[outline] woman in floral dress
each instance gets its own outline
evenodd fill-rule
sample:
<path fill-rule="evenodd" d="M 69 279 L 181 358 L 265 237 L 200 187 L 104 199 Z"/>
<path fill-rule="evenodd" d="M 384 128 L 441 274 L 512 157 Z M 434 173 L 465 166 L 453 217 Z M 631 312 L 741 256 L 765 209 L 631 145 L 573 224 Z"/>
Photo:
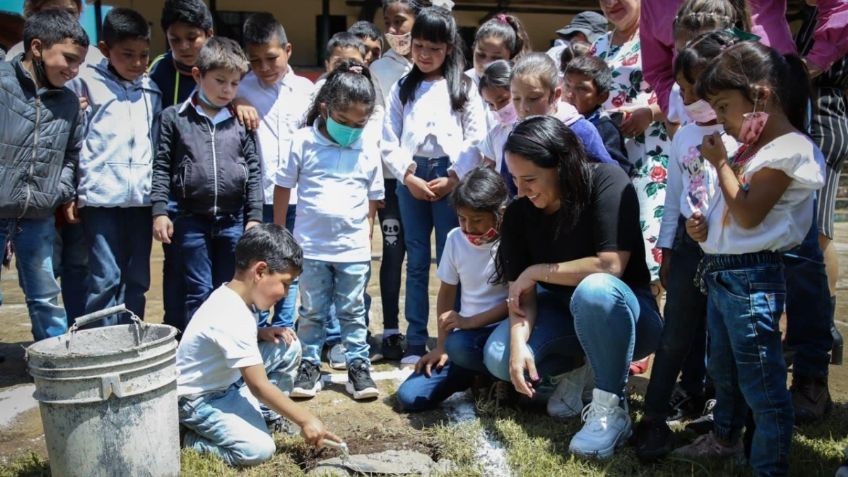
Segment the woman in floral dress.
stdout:
<path fill-rule="evenodd" d="M 634 166 L 631 179 L 636 189 L 640 205 L 640 218 L 645 244 L 646 260 L 651 274 L 655 295 L 660 291 L 658 278 L 661 259 L 661 249 L 656 246 L 663 212 L 665 196 L 668 154 L 670 143 L 664 124 L 664 117 L 657 103 L 655 95 L 643 78 L 639 36 L 640 0 L 600 0 L 600 7 L 614 29 L 598 39 L 591 49 L 594 55 L 605 60 L 612 71 L 613 79 L 609 98 L 603 107 L 609 113 L 622 112 L 621 132 L 625 137 L 625 145 L 628 158 Z"/>

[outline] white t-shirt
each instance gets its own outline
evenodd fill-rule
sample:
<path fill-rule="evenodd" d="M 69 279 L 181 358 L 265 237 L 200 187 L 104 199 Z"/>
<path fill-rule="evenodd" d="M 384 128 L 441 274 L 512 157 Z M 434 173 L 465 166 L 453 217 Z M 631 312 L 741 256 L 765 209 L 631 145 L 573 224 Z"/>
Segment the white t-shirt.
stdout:
<path fill-rule="evenodd" d="M 705 136 L 724 130 L 721 125 L 702 126 L 695 123 L 689 123 L 679 129 L 672 140 L 669 156 L 666 194 L 662 222 L 657 244 L 661 248 L 672 248 L 680 214 L 689 219 L 695 211 L 699 211 L 706 217 L 717 196 L 721 194 L 714 167 L 701 154 L 697 147 L 701 145 Z M 722 139 L 729 156 L 735 154 L 738 144 L 730 134 L 723 134 Z"/>
<path fill-rule="evenodd" d="M 729 212 L 726 225 L 724 219 L 727 208 L 723 195 L 718 193 L 716 202 L 708 216 L 708 238 L 701 245 L 706 254 L 740 254 L 764 251 L 784 251 L 799 245 L 808 232 L 814 218 L 814 193 L 824 185 L 824 163 L 821 151 L 804 135 L 793 132 L 779 137 L 762 147 L 743 167 L 742 184 L 748 184 L 752 176 L 761 169 L 768 168 L 782 171 L 793 180 L 787 189 L 759 225 L 748 229 L 741 227 Z"/>
<path fill-rule="evenodd" d="M 496 253 L 496 243 L 490 243 L 479 246 L 472 245 L 458 226 L 448 233 L 443 253 L 437 271 L 437 275 L 440 280 L 451 285 L 456 285 L 461 283 L 460 314 L 464 316 L 472 316 L 491 309 L 504 302 L 508 294 L 508 289 L 506 285 L 493 285 L 488 282 L 495 272 L 494 258 Z"/>
<path fill-rule="evenodd" d="M 320 117 L 312 127 L 303 128 L 294 135 L 290 154 L 282 161 L 275 177 L 275 182 L 279 187 L 289 188 L 298 187 L 299 200 L 293 236 L 303 249 L 304 257 L 309 259 L 341 263 L 366 262 L 371 260 L 370 226 L 368 222 L 369 201 L 383 200 L 384 196 L 384 183 L 381 168 L 379 150 L 375 141 L 371 140 L 376 134 L 367 132 L 349 147 L 342 147 L 325 137 L 319 130 L 321 122 Z"/>
<path fill-rule="evenodd" d="M 311 106 L 311 100 L 315 86 L 309 79 L 297 75 L 290 69 L 279 82 L 269 86 L 264 85 L 253 72 L 248 73 L 239 85 L 238 96 L 245 99 L 255 107 L 260 117 L 260 123 L 257 132 L 257 145 L 262 160 L 264 204 L 273 204 L 274 184 L 273 179 L 282 157 L 289 152 L 291 139 L 295 132 L 303 126 L 307 112 Z M 297 204 L 297 194 L 293 190 L 290 199 L 290 204 Z"/>
<path fill-rule="evenodd" d="M 505 125 L 497 122 L 494 126 L 490 128 L 485 138 L 474 147 L 467 151 L 463 152 L 455 163 L 450 166 L 460 180 L 464 178 L 467 174 L 482 163 L 484 158 L 486 158 L 494 161 L 494 170 L 500 172 L 503 159 L 503 149 L 509 135 L 514 128 L 514 125 Z"/>
<path fill-rule="evenodd" d="M 194 395 L 225 389 L 237 381 L 242 375 L 238 369 L 264 363 L 258 346 L 257 324 L 255 316 L 240 296 L 225 284 L 212 292 L 209 297 L 194 314 L 185 331 L 177 350 L 176 364 L 178 372 L 177 390 L 178 396 Z"/>

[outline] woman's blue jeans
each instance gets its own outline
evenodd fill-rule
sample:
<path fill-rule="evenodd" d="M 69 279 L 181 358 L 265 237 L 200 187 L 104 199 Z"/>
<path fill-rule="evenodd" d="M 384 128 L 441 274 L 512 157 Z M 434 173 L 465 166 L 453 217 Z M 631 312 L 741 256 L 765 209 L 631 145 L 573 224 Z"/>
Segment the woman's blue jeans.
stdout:
<path fill-rule="evenodd" d="M 485 328 L 470 330 L 455 330 L 448 335 L 445 344 L 445 350 L 450 360 L 446 366 L 440 371 L 433 370 L 430 377 L 422 373 L 414 373 L 407 378 L 397 391 L 397 398 L 402 410 L 408 412 L 416 412 L 433 408 L 456 392 L 464 391 L 470 386 L 472 378 L 477 374 L 489 374 L 483 362 L 483 350 L 488 339 L 495 327 L 491 326 Z"/>
<path fill-rule="evenodd" d="M 559 375 L 571 370 L 583 355 L 587 358 L 594 372 L 596 388 L 623 396 L 631 361 L 644 358 L 657 349 L 662 328 L 662 324 L 656 302 L 649 289 L 633 289 L 619 279 L 609 274 L 597 273 L 584 278 L 575 289 L 564 291 L 552 291 L 537 285 L 537 317 L 527 345 L 535 359 L 537 370 L 541 378 Z M 503 321 L 490 335 L 484 351 L 484 362 L 490 373 L 499 379 L 509 381 L 510 333 L 509 321 Z"/>
<path fill-rule="evenodd" d="M 405 185 L 398 183 L 397 192 L 407 253 L 407 268 L 405 314 L 408 323 L 407 342 L 410 346 L 424 346 L 429 338 L 427 326 L 430 311 L 429 300 L 429 275 L 431 263 L 431 234 L 435 228 L 436 250 L 436 263 L 439 263 L 448 232 L 459 225 L 455 211 L 451 208 L 447 197 L 433 202 L 420 200 L 413 197 Z M 447 176 L 447 169 L 450 164 L 449 157 L 444 157 L 431 159 L 415 157 L 416 169 L 415 176 L 427 181 Z"/>

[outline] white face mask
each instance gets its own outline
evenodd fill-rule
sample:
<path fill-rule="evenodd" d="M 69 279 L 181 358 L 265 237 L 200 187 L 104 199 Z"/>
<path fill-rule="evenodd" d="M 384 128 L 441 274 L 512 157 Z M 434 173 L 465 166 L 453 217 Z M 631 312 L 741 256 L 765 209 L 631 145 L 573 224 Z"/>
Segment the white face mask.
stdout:
<path fill-rule="evenodd" d="M 701 124 L 709 122 L 716 119 L 716 114 L 708 102 L 702 99 L 684 106 L 687 115 L 694 121 Z"/>
<path fill-rule="evenodd" d="M 409 54 L 411 50 L 411 32 L 401 35 L 396 35 L 388 33 L 385 34 L 386 39 L 392 50 L 401 56 L 405 56 Z"/>

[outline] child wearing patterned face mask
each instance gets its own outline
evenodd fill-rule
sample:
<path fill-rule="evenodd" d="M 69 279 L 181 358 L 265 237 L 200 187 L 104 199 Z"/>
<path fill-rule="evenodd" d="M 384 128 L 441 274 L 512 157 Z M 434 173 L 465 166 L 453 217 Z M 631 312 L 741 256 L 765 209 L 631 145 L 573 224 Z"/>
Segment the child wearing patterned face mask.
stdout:
<path fill-rule="evenodd" d="M 408 412 L 421 411 L 435 407 L 452 394 L 467 389 L 477 375 L 488 375 L 483 360 L 483 346 L 496 324 L 507 317 L 507 286 L 502 283 L 492 283 L 495 272 L 494 258 L 497 250 L 500 224 L 507 197 L 507 189 L 501 176 L 489 167 L 478 167 L 469 172 L 454 190 L 450 198 L 459 218 L 459 226 L 448 233 L 442 259 L 439 264 L 437 275 L 441 281 L 437 302 L 438 330 L 437 346 L 417 362 L 414 373 L 398 389 L 397 395 L 401 408 Z M 458 292 L 460 307 L 456 308 Z"/>

